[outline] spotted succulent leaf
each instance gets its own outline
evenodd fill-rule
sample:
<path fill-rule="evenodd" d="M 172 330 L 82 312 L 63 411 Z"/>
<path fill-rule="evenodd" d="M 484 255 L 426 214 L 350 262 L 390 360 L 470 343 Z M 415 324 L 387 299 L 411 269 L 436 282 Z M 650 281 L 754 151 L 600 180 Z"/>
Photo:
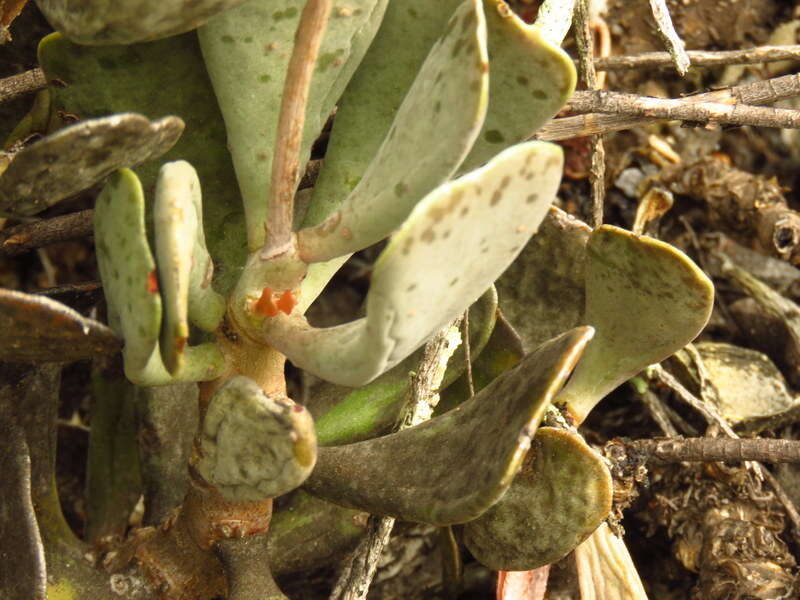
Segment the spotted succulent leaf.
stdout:
<path fill-rule="evenodd" d="M 132 167 L 162 155 L 176 143 L 184 128 L 183 120 L 170 116 L 153 122 L 138 114 L 127 113 L 83 121 L 53 133 L 18 152 L 0 176 L 0 210 L 19 215 L 33 215 L 66 198 L 90 187 L 121 167 Z"/>
<path fill-rule="evenodd" d="M 419 200 L 454 173 L 472 147 L 485 117 L 489 84 L 485 21 L 480 0 L 469 0 L 455 11 L 444 29 L 443 35 L 433 46 L 399 107 L 387 135 L 358 184 L 339 209 L 317 226 L 298 232 L 299 254 L 307 263 L 320 262 L 362 249 L 386 237 L 402 223 Z"/>
<path fill-rule="evenodd" d="M 568 376 L 593 333 L 590 327 L 574 329 L 545 344 L 529 355 L 516 367 L 497 379 L 461 407 L 417 426 L 386 436 L 343 446 L 320 448 L 316 467 L 307 481 L 305 488 L 316 495 L 343 506 L 412 521 L 444 525 L 469 521 L 481 515 L 505 493 L 517 472 L 545 411 Z"/>
<path fill-rule="evenodd" d="M 593 232 L 588 240 L 585 282 L 586 308 L 583 321 L 596 329 L 597 335 L 569 383 L 559 396 L 558 402 L 564 404 L 580 422 L 591 409 L 613 389 L 649 365 L 663 360 L 693 340 L 701 331 L 710 317 L 714 294 L 712 282 L 683 252 L 666 243 L 605 224 Z"/>
<path fill-rule="evenodd" d="M 200 183 L 193 167 L 184 161 L 176 161 L 162 165 L 157 182 L 154 209 L 155 240 L 161 296 L 164 303 L 164 314 L 160 342 L 161 355 L 168 372 L 175 374 L 184 364 L 184 353 L 189 336 L 189 319 L 203 324 L 205 329 L 211 331 L 217 326 L 225 310 L 225 301 L 211 287 L 213 264 L 206 248 L 202 226 L 202 209 Z"/>
<path fill-rule="evenodd" d="M 555 195 L 561 175 L 562 155 L 559 147 L 539 142 L 529 142 L 506 150 L 484 167 L 440 187 L 420 202 L 376 262 L 367 301 L 367 317 L 338 327 L 325 329 L 312 328 L 302 317 L 280 315 L 264 322 L 264 338 L 299 366 L 327 380 L 344 385 L 356 386 L 366 383 L 398 363 L 420 346 L 436 331 L 466 309 L 512 261 L 537 229 Z"/>
<path fill-rule="evenodd" d="M 221 14 L 198 31 L 205 61 L 225 120 L 228 141 L 246 213 L 248 246 L 253 252 L 263 246 L 272 157 L 275 145 L 281 96 L 298 22 L 305 0 L 284 0 L 280 4 L 267 0 L 256 0 Z M 330 19 L 326 27 L 310 91 L 299 163 L 306 164 L 313 141 L 317 138 L 346 85 L 367 49 L 381 21 L 388 0 L 338 0 L 333 3 Z"/>
<path fill-rule="evenodd" d="M 466 524 L 464 530 L 464 542 L 474 556 L 485 565 L 494 570 L 513 571 L 525 571 L 556 562 L 565 556 L 588 537 L 606 518 L 611 509 L 613 490 L 611 475 L 602 458 L 591 449 L 578 434 L 545 426 L 538 430 L 520 471 L 505 495 L 479 518 Z"/>
<path fill-rule="evenodd" d="M 53 27 L 77 43 L 88 44 L 130 44 L 182 33 L 195 28 L 217 13 L 241 3 L 245 0 L 195 0 L 189 3 L 184 0 L 137 0 L 120 3 L 110 3 L 106 0 L 82 0 L 78 3 L 68 0 L 37 0 L 38 6 Z"/>

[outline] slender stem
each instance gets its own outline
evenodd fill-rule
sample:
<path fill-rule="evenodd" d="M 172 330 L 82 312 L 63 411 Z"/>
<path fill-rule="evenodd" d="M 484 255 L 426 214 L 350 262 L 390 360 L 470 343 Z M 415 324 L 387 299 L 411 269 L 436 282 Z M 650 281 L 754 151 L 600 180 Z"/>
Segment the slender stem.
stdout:
<path fill-rule="evenodd" d="M 0 80 L 0 103 L 11 101 L 21 96 L 41 90 L 47 87 L 47 83 L 42 70 L 37 68 L 9 77 Z"/>
<path fill-rule="evenodd" d="M 260 257 L 265 260 L 288 251 L 293 246 L 292 229 L 294 198 L 300 171 L 300 149 L 305 121 L 305 115 L 311 81 L 333 0 L 308 0 L 301 15 L 287 72 L 281 104 L 271 176 L 271 191 L 267 213 L 267 239 Z"/>
<path fill-rule="evenodd" d="M 687 73 L 691 63 L 690 59 L 686 52 L 684 43 L 675 30 L 666 2 L 666 0 L 650 0 L 651 10 L 657 26 L 657 30 L 663 39 L 665 44 L 679 74 L 683 76 Z"/>
<path fill-rule="evenodd" d="M 780 439 L 759 438 L 737 439 L 718 437 L 694 438 L 644 439 L 626 441 L 616 440 L 611 444 L 622 444 L 630 451 L 643 455 L 647 458 L 671 463 L 678 462 L 706 462 L 729 461 L 735 462 L 754 461 L 773 463 L 800 463 L 800 441 Z"/>
<path fill-rule="evenodd" d="M 717 51 L 690 51 L 686 53 L 693 67 L 712 67 L 728 65 L 740 65 L 770 63 L 787 60 L 800 60 L 800 45 L 788 45 L 784 46 L 764 46 L 739 50 Z M 633 69 L 671 66 L 675 64 L 669 52 L 651 52 L 637 55 L 625 56 L 613 56 L 596 58 L 594 62 L 596 70 L 629 70 Z"/>
<path fill-rule="evenodd" d="M 594 56 L 594 43 L 590 24 L 589 9 L 589 0 L 578 0 L 575 12 L 575 36 L 578 48 L 580 72 L 588 90 L 598 90 L 598 82 L 593 62 Z M 594 227 L 599 227 L 603 221 L 603 210 L 605 191 L 605 150 L 601 135 L 593 135 L 591 139 L 592 150 L 591 155 L 590 178 L 592 189 L 592 215 L 591 222 Z"/>

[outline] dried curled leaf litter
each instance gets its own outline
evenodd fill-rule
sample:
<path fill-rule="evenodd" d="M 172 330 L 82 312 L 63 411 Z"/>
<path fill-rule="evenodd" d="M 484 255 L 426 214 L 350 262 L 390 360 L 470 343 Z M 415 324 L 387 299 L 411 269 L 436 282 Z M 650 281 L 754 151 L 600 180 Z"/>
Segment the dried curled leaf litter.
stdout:
<path fill-rule="evenodd" d="M 226 381 L 214 394 L 204 420 L 200 445 L 202 457 L 196 466 L 201 475 L 219 491 L 226 500 L 252 502 L 281 495 L 299 486 L 313 470 L 316 458 L 316 438 L 311 417 L 304 407 L 283 396 L 267 395 L 255 382 L 239 375 Z"/>
<path fill-rule="evenodd" d="M 153 122 L 141 115 L 128 113 L 83 121 L 65 128 L 42 139 L 18 152 L 0 178 L 0 210 L 20 215 L 33 215 L 67 197 L 90 187 L 121 167 L 131 167 L 164 154 L 176 143 L 184 128 L 184 122 L 176 117 L 166 117 Z"/>
<path fill-rule="evenodd" d="M 126 0 L 122 2 L 109 2 L 105 0 L 37 0 L 37 5 L 54 28 L 76 42 L 84 44 L 130 44 L 185 32 L 197 27 L 216 14 L 241 3 L 245 0 L 194 0 L 188 3 L 184 0 Z"/>
<path fill-rule="evenodd" d="M 422 424 L 390 435 L 344 446 L 320 448 L 318 462 L 305 487 L 309 491 L 336 504 L 405 520 L 445 525 L 469 521 L 481 515 L 505 493 L 518 471 L 545 411 L 573 368 L 593 334 L 592 327 L 574 329 L 543 345 L 460 407 Z"/>
<path fill-rule="evenodd" d="M 604 521 L 611 509 L 613 487 L 610 473 L 602 458 L 589 447 L 578 434 L 548 427 L 538 429 L 520 472 L 504 496 L 479 518 L 466 524 L 464 528 L 464 542 L 472 554 L 481 562 L 493 570 L 512 571 L 526 571 L 558 561 L 580 544 Z"/>
<path fill-rule="evenodd" d="M 363 385 L 402 360 L 422 344 L 426 339 L 474 302 L 513 260 L 537 229 L 555 195 L 561 177 L 562 152 L 554 145 L 529 142 L 506 150 L 482 168 L 438 188 L 419 203 L 376 262 L 367 301 L 367 317 L 335 328 L 313 329 L 302 317 L 278 315 L 264 323 L 264 339 L 284 354 L 298 366 L 332 382 L 350 386 Z"/>

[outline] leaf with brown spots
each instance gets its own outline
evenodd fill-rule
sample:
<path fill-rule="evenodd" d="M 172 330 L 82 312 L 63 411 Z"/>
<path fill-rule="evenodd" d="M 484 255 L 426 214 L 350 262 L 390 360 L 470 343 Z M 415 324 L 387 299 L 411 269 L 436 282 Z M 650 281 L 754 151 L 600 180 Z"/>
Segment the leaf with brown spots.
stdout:
<path fill-rule="evenodd" d="M 21 215 L 33 215 L 67 197 L 90 187 L 121 167 L 132 167 L 161 155 L 167 151 L 176 143 L 184 128 L 183 121 L 176 117 L 167 117 L 154 122 L 141 115 L 128 113 L 83 121 L 63 129 L 40 140 L 18 152 L 0 178 L 0 210 Z"/>
<path fill-rule="evenodd" d="M 113 331 L 97 321 L 84 317 L 67 306 L 45 297 L 0 288 L 0 360 L 20 362 L 68 362 L 113 354 L 121 349 L 121 341 Z"/>
<path fill-rule="evenodd" d="M 83 0 L 77 5 L 70 0 L 38 0 L 37 5 L 54 28 L 76 42 L 84 44 L 130 44 L 182 33 L 198 27 L 215 14 L 242 3 L 245 0 L 194 0 L 190 3 L 183 0 L 128 0 L 110 3 L 106 0 Z"/>
<path fill-rule="evenodd" d="M 417 203 L 431 190 L 448 179 L 463 161 L 473 144 L 486 114 L 489 80 L 487 68 L 486 28 L 480 0 L 469 0 L 456 10 L 419 70 L 414 81 L 396 113 L 389 133 L 356 187 L 341 204 L 340 208 L 317 226 L 301 230 L 298 234 L 299 254 L 307 263 L 320 262 L 360 250 L 386 237 L 401 225 Z"/>
<path fill-rule="evenodd" d="M 352 386 L 363 385 L 400 362 L 479 297 L 513 260 L 537 229 L 555 195 L 561 176 L 561 150 L 553 145 L 530 142 L 506 150 L 484 167 L 436 189 L 420 202 L 377 260 L 367 301 L 367 317 L 328 330 L 313 328 L 301 317 L 277 316 L 264 322 L 263 339 L 283 353 L 298 366 L 334 383 Z M 531 185 L 541 192 L 536 202 L 529 203 L 526 199 Z M 502 199 L 492 207 L 488 199 L 498 190 Z"/>
<path fill-rule="evenodd" d="M 564 404 L 578 421 L 582 421 L 595 405 L 616 387 L 649 365 L 663 360 L 693 340 L 707 323 L 713 307 L 714 289 L 708 277 L 681 251 L 666 243 L 612 226 L 605 225 L 592 232 L 587 245 L 585 285 L 586 307 L 583 322 L 595 327 L 597 335 L 569 383 L 556 401 Z"/>
<path fill-rule="evenodd" d="M 399 519 L 443 525 L 466 522 L 478 517 L 499 500 L 511 484 L 518 471 L 546 409 L 567 378 L 593 333 L 589 326 L 574 329 L 543 345 L 524 359 L 518 366 L 501 376 L 459 408 L 417 426 L 386 436 L 344 446 L 320 448 L 317 464 L 305 486 L 308 491 L 337 504 Z"/>

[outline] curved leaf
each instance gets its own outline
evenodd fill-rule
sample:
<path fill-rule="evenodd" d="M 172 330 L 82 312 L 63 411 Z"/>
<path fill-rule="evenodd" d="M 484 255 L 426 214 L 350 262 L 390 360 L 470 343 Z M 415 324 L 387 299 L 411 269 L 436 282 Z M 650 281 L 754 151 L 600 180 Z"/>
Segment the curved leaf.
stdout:
<path fill-rule="evenodd" d="M 485 24 L 480 0 L 469 0 L 456 10 L 445 27 L 443 35 L 433 46 L 397 111 L 388 133 L 355 189 L 342 203 L 341 207 L 316 227 L 301 230 L 298 234 L 299 255 L 308 263 L 324 261 L 362 249 L 386 237 L 401 225 L 418 201 L 434 188 L 452 175 L 470 150 L 485 118 L 489 83 Z"/>
<path fill-rule="evenodd" d="M 474 556 L 491 570 L 525 571 L 556 562 L 565 556 L 581 543 L 604 521 L 611 509 L 613 492 L 611 475 L 603 459 L 590 448 L 578 434 L 554 428 L 545 427 L 538 430 L 520 472 L 504 496 L 484 514 L 464 526 L 464 542 Z"/>
<path fill-rule="evenodd" d="M 597 335 L 557 402 L 565 405 L 580 423 L 595 405 L 616 387 L 649 365 L 663 360 L 693 340 L 708 322 L 713 306 L 714 291 L 712 281 L 683 253 L 669 244 L 605 224 L 590 235 L 587 247 L 586 280 L 586 309 L 583 321 L 595 327 Z"/>
<path fill-rule="evenodd" d="M 76 42 L 86 44 L 130 44 L 185 32 L 197 27 L 215 14 L 242 3 L 245 0 L 194 0 L 188 3 L 184 0 L 126 0 L 122 3 L 105 0 L 38 0 L 37 5 L 54 28 Z"/>
<path fill-rule="evenodd" d="M 513 260 L 538 227 L 555 195 L 561 175 L 562 157 L 559 147 L 530 141 L 507 150 L 484 167 L 437 189 L 420 202 L 376 262 L 368 297 L 366 318 L 333 328 L 317 329 L 310 327 L 302 317 L 278 316 L 265 321 L 264 338 L 298 366 L 334 383 L 355 386 L 368 382 L 404 359 L 434 333 L 470 305 Z"/>
<path fill-rule="evenodd" d="M 543 414 L 571 371 L 594 332 L 590 327 L 575 329 L 545 344 L 529 355 L 516 367 L 500 377 L 459 408 L 422 424 L 390 435 L 345 446 L 320 448 L 317 465 L 304 487 L 314 494 L 341 505 L 401 519 L 443 525 L 465 522 L 477 518 L 504 494 L 519 469 Z"/>
<path fill-rule="evenodd" d="M 21 215 L 36 214 L 63 199 L 90 187 L 121 167 L 132 167 L 162 155 L 175 145 L 184 128 L 184 122 L 176 117 L 168 117 L 152 122 L 141 115 L 128 113 L 83 121 L 51 134 L 18 152 L 0 178 L 0 210 Z"/>
<path fill-rule="evenodd" d="M 0 360 L 42 362 L 67 362 L 112 354 L 121 349 L 121 341 L 113 331 L 101 323 L 85 317 L 63 304 L 45 297 L 0 288 Z"/>

